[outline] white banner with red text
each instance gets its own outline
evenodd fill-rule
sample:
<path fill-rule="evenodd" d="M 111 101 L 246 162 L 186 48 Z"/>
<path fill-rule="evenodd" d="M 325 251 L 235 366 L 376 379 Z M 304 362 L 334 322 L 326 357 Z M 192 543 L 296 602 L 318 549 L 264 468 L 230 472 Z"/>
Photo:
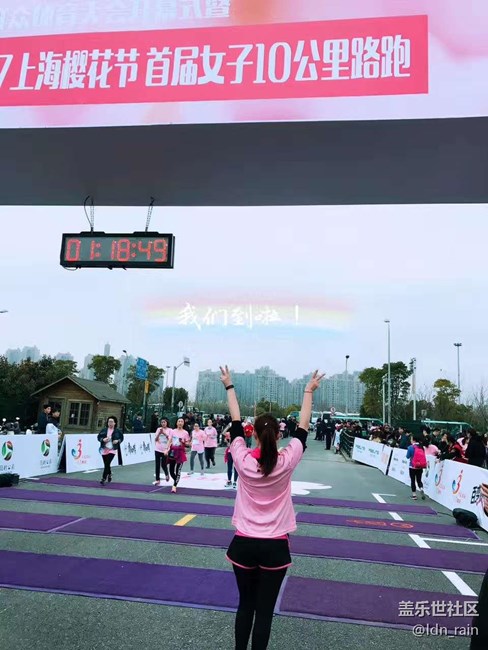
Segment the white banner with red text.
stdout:
<path fill-rule="evenodd" d="M 0 442 L 0 473 L 11 473 L 18 474 L 21 479 L 55 473 L 57 470 L 58 434 L 45 434 L 43 435 L 19 435 L 5 436 Z"/>

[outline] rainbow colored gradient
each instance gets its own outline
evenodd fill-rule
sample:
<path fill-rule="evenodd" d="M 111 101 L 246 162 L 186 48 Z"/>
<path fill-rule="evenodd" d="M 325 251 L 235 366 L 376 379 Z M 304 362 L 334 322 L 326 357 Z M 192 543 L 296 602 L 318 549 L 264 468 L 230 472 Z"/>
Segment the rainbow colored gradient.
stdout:
<path fill-rule="evenodd" d="M 203 297 L 199 294 L 182 298 L 169 297 L 165 300 L 147 301 L 143 307 L 146 323 L 149 327 L 168 330 L 190 330 L 202 332 L 212 330 L 257 330 L 261 332 L 266 329 L 281 330 L 307 330 L 341 332 L 349 329 L 353 318 L 352 306 L 343 301 L 313 297 L 287 298 L 242 295 L 230 297 L 223 295 L 207 295 Z"/>

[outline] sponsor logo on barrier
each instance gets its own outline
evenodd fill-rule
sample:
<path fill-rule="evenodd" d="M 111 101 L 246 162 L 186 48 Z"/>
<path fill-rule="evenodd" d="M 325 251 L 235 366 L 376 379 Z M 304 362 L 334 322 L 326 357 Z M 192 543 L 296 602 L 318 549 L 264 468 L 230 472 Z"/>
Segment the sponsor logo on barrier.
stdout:
<path fill-rule="evenodd" d="M 461 471 L 457 478 L 452 483 L 452 491 L 454 495 L 458 494 L 461 488 L 461 486 L 463 475 L 463 470 L 461 470 Z"/>
<path fill-rule="evenodd" d="M 51 445 L 49 439 L 46 439 L 42 441 L 41 446 L 41 452 L 44 457 L 48 457 L 50 453 L 50 447 Z"/>
<path fill-rule="evenodd" d="M 7 462 L 11 460 L 13 453 L 14 449 L 13 442 L 9 440 L 5 442 L 4 442 L 2 446 L 2 453 L 3 459 Z"/>
<path fill-rule="evenodd" d="M 76 448 L 71 450 L 71 455 L 73 456 L 74 460 L 77 460 L 81 459 L 82 455 L 82 440 L 80 439 Z"/>
<path fill-rule="evenodd" d="M 367 448 L 363 445 L 356 444 L 356 449 L 359 451 L 364 452 L 366 449 Z"/>
<path fill-rule="evenodd" d="M 132 455 L 137 453 L 136 444 L 132 445 L 129 443 L 127 443 L 124 447 L 124 452 L 128 454 L 128 455 Z"/>
<path fill-rule="evenodd" d="M 445 465 L 441 464 L 439 469 L 436 473 L 435 478 L 435 484 L 436 488 L 440 484 L 442 476 L 444 466 Z"/>
<path fill-rule="evenodd" d="M 149 443 L 142 442 L 142 443 L 140 446 L 140 451 L 141 453 L 145 453 L 150 452 L 151 448 Z"/>

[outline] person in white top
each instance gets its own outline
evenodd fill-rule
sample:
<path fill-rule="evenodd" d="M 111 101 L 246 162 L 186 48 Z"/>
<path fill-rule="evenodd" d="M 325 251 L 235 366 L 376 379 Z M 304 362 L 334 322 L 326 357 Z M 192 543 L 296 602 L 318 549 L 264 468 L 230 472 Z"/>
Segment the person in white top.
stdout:
<path fill-rule="evenodd" d="M 207 437 L 205 431 L 200 429 L 199 423 L 194 423 L 191 441 L 190 468 L 188 475 L 192 475 L 194 472 L 195 457 L 198 455 L 201 471 L 201 476 L 204 476 L 204 460 L 205 442 Z"/>
<path fill-rule="evenodd" d="M 169 422 L 166 418 L 162 418 L 160 422 L 160 427 L 156 430 L 154 439 L 155 443 L 155 480 L 152 485 L 161 485 L 160 476 L 160 471 L 162 467 L 167 483 L 170 479 L 167 462 L 167 448 L 171 436 L 172 430 L 169 426 Z"/>

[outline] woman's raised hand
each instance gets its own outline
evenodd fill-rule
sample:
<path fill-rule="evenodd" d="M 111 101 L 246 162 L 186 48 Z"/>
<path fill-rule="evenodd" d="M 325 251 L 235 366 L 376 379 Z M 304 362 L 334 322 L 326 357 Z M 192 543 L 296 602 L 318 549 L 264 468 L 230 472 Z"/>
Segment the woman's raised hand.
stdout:
<path fill-rule="evenodd" d="M 305 391 L 315 391 L 320 385 L 321 380 L 325 377 L 325 373 L 319 375 L 319 371 L 317 370 L 313 373 L 312 377 L 307 384 L 305 388 Z"/>
<path fill-rule="evenodd" d="M 221 375 L 220 379 L 224 386 L 227 386 L 232 384 L 231 375 L 230 377 L 230 372 L 227 365 L 224 368 L 220 366 Z"/>

